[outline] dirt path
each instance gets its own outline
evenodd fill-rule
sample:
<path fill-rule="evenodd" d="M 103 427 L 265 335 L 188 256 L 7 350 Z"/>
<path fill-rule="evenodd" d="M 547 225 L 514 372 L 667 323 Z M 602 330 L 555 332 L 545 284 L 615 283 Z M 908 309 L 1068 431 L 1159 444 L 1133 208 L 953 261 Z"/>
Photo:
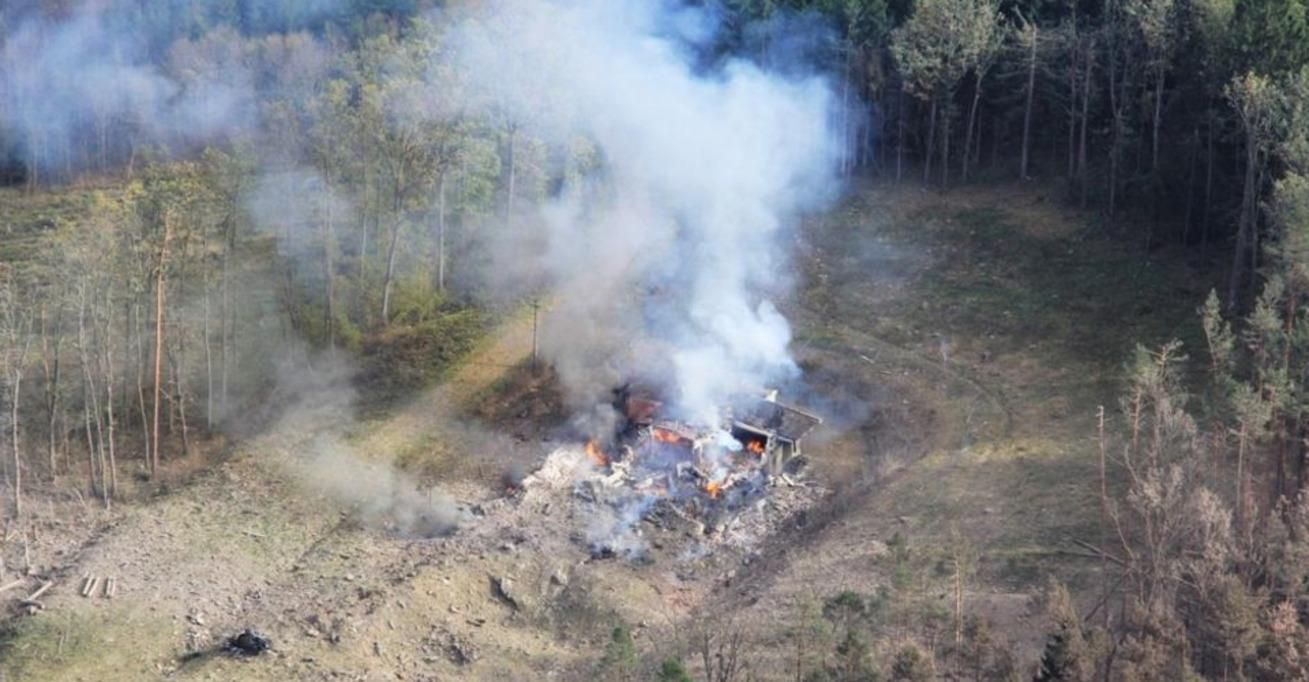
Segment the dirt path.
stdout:
<path fill-rule="evenodd" d="M 532 313 L 525 309 L 505 319 L 469 357 L 442 384 L 424 392 L 404 406 L 387 414 L 383 419 L 367 423 L 364 434 L 353 442 L 360 452 L 381 461 L 397 463 L 429 483 L 457 488 L 464 482 L 474 481 L 481 485 L 495 484 L 505 469 L 522 464 L 521 460 L 528 456 L 509 437 L 481 428 L 466 416 L 472 403 L 508 371 L 529 357 L 532 347 Z M 458 491 L 466 498 L 478 494 L 467 488 Z"/>

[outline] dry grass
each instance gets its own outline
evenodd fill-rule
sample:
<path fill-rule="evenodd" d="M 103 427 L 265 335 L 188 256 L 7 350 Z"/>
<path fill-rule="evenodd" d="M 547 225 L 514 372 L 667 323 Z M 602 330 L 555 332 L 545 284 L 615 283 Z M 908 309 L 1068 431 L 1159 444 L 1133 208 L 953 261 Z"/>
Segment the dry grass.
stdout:
<path fill-rule="evenodd" d="M 1132 343 L 1194 338 L 1203 278 L 1170 259 L 1148 260 L 1027 188 L 991 188 L 940 193 L 871 187 L 807 226 L 798 295 L 785 307 L 795 322 L 795 354 L 805 368 L 813 406 L 830 419 L 807 447 L 815 476 L 843 489 L 827 506 L 771 541 L 747 565 L 736 555 L 706 559 L 700 580 L 678 581 L 670 565 L 580 564 L 577 548 L 504 549 L 500 539 L 517 528 L 482 528 L 468 546 L 409 540 L 357 527 L 335 505 L 295 487 L 280 463 L 307 446 L 314 424 L 250 440 L 231 460 L 151 503 L 134 508 L 71 570 L 120 575 L 123 595 L 113 602 L 82 600 L 65 587 L 52 595 L 49 612 L 17 622 L 0 657 L 0 671 L 24 679 L 148 679 L 166 673 L 179 679 L 311 679 L 369 674 L 507 679 L 578 678 L 600 656 L 610 626 L 649 622 L 636 642 L 653 661 L 685 644 L 693 626 L 711 616 L 748 624 L 759 645 L 751 654 L 758 672 L 780 670 L 785 632 L 803 624 L 802 611 L 846 588 L 864 594 L 900 591 L 881 634 L 890 642 L 908 633 L 912 619 L 944 612 L 942 563 L 963 537 L 978 557 L 967 604 L 1029 650 L 1039 644 L 1039 625 L 1027 619 L 1027 597 L 1050 572 L 1077 583 L 1095 575 L 1092 562 L 1060 553 L 1069 539 L 1096 532 L 1094 412 L 1098 404 L 1113 406 L 1122 362 Z M 505 437 L 466 420 L 469 410 L 511 430 L 550 415 L 531 413 L 547 386 L 520 372 L 504 376 L 530 352 L 530 315 L 514 316 L 439 387 L 351 429 L 346 440 L 365 457 L 399 463 L 422 480 L 461 484 L 470 497 L 484 494 L 520 453 Z M 551 604 L 514 611 L 493 598 L 488 576 L 512 574 L 525 585 L 540 586 L 559 570 L 584 571 Z M 246 662 L 218 655 L 182 665 L 178 654 L 249 625 L 270 634 L 277 653 Z M 460 667 L 447 657 L 449 636 L 477 643 L 485 654 L 477 664 Z M 903 561 L 889 557 L 884 546 L 898 536 L 905 549 Z M 194 609 L 206 613 L 204 627 L 186 620 Z M 132 650 L 128 638 L 148 640 Z"/>
<path fill-rule="evenodd" d="M 1061 208 L 1031 188 L 964 189 L 942 194 L 916 188 L 880 188 L 862 190 L 838 209 L 815 220 L 807 232 L 809 255 L 800 294 L 790 307 L 800 343 L 874 357 L 882 384 L 913 407 L 880 422 L 882 429 L 918 432 L 924 437 L 899 441 L 898 458 L 872 453 L 881 475 L 873 485 L 852 488 L 844 499 L 835 499 L 832 519 L 803 540 L 803 548 L 772 546 L 776 556 L 752 577 L 760 598 L 742 617 L 771 624 L 774 639 L 799 626 L 802 606 L 848 588 L 864 595 L 891 588 L 898 570 L 920 577 L 916 590 L 901 591 L 902 607 L 918 609 L 922 618 L 946 606 L 947 580 L 940 573 L 962 541 L 977 559 L 968 599 L 969 610 L 995 621 L 996 630 L 1033 658 L 1043 633 L 1027 616 L 1027 600 L 1051 573 L 1077 586 L 1093 578 L 1098 564 L 1067 553 L 1072 538 L 1096 538 L 1099 517 L 1095 413 L 1101 404 L 1113 415 L 1123 362 L 1134 343 L 1154 344 L 1175 337 L 1197 344 L 1198 321 L 1193 311 L 1206 293 L 1205 278 L 1170 255 L 1152 258 L 1117 239 L 1100 234 L 1091 219 Z M 879 549 L 898 535 L 911 550 L 909 566 L 893 567 Z M 888 641 L 902 634 L 903 626 L 881 631 Z M 866 426 L 854 439 L 875 437 Z M 849 478 L 848 462 L 837 468 Z"/>

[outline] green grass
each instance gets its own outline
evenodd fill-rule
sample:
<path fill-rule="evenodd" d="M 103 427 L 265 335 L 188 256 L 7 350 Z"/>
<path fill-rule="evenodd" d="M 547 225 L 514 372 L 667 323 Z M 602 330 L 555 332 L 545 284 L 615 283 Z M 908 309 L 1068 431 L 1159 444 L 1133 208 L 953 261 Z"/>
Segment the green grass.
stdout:
<path fill-rule="evenodd" d="M 1113 429 L 1124 364 L 1135 344 L 1155 345 L 1179 337 L 1196 357 L 1203 352 L 1196 307 L 1203 301 L 1212 273 L 1194 273 L 1176 253 L 1145 254 L 1134 241 L 1101 234 L 1093 218 L 1041 204 L 1032 192 L 1002 188 L 966 190 L 943 194 L 879 187 L 856 195 L 844 207 L 819 218 L 810 233 L 817 252 L 802 284 L 796 342 L 877 351 L 879 364 L 892 367 L 899 383 L 921 384 L 919 391 L 902 390 L 937 416 L 929 428 L 944 434 L 923 457 L 899 469 L 862 506 L 881 536 L 898 529 L 912 537 L 925 566 L 948 553 L 958 530 L 979 550 L 979 578 L 992 589 L 1020 592 L 1038 587 L 1050 571 L 1077 585 L 1099 566 L 1064 553 L 1072 538 L 1097 539 L 1099 516 L 1095 410 L 1104 404 Z M 995 422 L 998 408 L 1009 426 L 982 430 L 947 428 L 962 420 Z"/>
<path fill-rule="evenodd" d="M 107 606 L 98 610 L 57 611 L 45 612 L 12 623 L 0 636 L 0 680 L 59 680 L 92 679 L 100 681 L 155 679 L 160 675 L 153 663 L 164 657 L 176 644 L 177 637 L 173 627 L 163 619 L 123 609 Z"/>

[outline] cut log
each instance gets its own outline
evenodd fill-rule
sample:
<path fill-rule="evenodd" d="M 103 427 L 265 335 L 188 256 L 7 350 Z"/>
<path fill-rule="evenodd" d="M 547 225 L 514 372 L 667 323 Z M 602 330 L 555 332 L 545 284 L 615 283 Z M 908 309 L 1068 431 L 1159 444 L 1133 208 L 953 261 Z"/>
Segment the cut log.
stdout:
<path fill-rule="evenodd" d="M 104 592 L 104 598 L 114 598 L 116 591 L 116 578 L 106 578 Z"/>
<path fill-rule="evenodd" d="M 47 592 L 52 587 L 54 583 L 53 581 L 47 581 L 35 591 L 26 597 L 23 601 L 25 603 L 30 602 L 34 602 Z"/>
<path fill-rule="evenodd" d="M 96 576 L 87 576 L 82 588 L 81 595 L 88 598 L 95 594 L 96 591 L 100 584 L 100 578 Z"/>
<path fill-rule="evenodd" d="M 0 587 L 0 593 L 3 593 L 17 587 L 22 585 L 25 581 L 25 579 L 20 578 Z"/>

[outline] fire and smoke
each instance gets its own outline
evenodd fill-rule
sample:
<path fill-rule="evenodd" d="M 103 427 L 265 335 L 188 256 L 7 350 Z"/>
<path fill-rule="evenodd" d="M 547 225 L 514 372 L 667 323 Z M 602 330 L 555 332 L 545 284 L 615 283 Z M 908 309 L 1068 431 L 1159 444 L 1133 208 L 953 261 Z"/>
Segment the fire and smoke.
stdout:
<path fill-rule="evenodd" d="M 570 2 L 494 3 L 486 13 L 463 24 L 454 34 L 464 66 L 488 84 L 501 114 L 557 142 L 582 137 L 596 146 L 600 160 L 596 170 L 567 186 L 540 211 L 546 242 L 543 265 L 557 294 L 544 345 L 580 410 L 605 401 L 620 377 L 642 373 L 651 358 L 635 358 L 635 348 L 650 340 L 663 349 L 673 410 L 689 421 L 712 424 L 723 401 L 742 388 L 792 377 L 797 370 L 788 352 L 790 325 L 770 300 L 784 292 L 788 280 L 785 241 L 788 219 L 832 197 L 839 144 L 831 126 L 833 97 L 825 80 L 816 76 L 796 76 L 740 59 L 711 60 L 709 53 L 719 27 L 714 13 L 676 3 L 629 0 L 579 0 Z M 507 247 L 505 269 L 523 268 L 524 252 Z"/>

